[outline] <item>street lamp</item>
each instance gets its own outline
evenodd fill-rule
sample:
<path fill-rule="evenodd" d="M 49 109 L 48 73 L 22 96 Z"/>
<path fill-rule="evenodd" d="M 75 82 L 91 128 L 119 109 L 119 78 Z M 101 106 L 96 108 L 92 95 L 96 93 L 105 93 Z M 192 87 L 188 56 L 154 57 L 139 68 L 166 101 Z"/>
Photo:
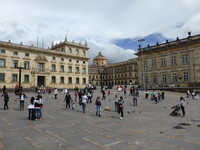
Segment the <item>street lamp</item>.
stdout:
<path fill-rule="evenodd" d="M 22 69 L 26 69 L 26 63 L 24 63 L 24 67 L 21 67 L 21 64 L 18 68 L 17 63 L 16 61 L 14 65 L 16 65 L 14 67 L 16 68 L 14 69 L 19 69 L 19 94 L 22 90 L 21 85 L 21 71 Z"/>
<path fill-rule="evenodd" d="M 144 72 L 144 65 L 143 58 L 144 60 L 143 55 L 142 42 L 146 41 L 144 40 L 146 39 L 141 39 L 137 41 L 140 42 L 139 48 L 141 49 L 142 57 L 142 64 L 141 62 L 142 68 L 142 80 L 144 91 L 145 89 L 145 85 Z"/>
<path fill-rule="evenodd" d="M 102 69 L 99 69 L 98 72 L 99 75 L 100 73 L 101 86 L 101 91 L 103 88 L 103 80 L 102 76 L 103 78 L 103 73 L 104 73 Z"/>

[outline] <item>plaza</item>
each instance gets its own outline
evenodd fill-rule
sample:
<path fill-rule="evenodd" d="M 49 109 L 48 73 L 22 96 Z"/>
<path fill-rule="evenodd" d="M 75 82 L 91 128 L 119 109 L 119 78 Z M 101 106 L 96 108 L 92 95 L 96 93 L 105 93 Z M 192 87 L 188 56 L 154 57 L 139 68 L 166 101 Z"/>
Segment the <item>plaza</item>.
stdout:
<path fill-rule="evenodd" d="M 108 150 L 180 150 L 200 150 L 200 109 L 200 104 L 199 100 L 192 100 L 192 98 L 186 98 L 186 93 L 178 93 L 165 91 L 165 100 L 164 100 L 157 104 L 149 99 L 150 100 L 144 100 L 144 91 L 139 91 L 138 106 L 133 106 L 131 97 L 127 88 L 127 95 L 125 96 L 124 119 L 120 119 L 120 115 L 116 112 L 114 112 L 114 105 L 113 98 L 117 92 L 119 96 L 124 94 L 114 89 L 111 90 L 111 95 L 106 95 L 106 100 L 101 101 L 103 105 L 101 118 L 95 115 L 96 111 L 94 103 L 97 96 L 101 96 L 100 87 L 96 90 L 94 90 L 93 102 L 91 104 L 87 104 L 86 113 L 82 113 L 82 109 L 78 102 L 76 104 L 75 110 L 65 110 L 64 94 L 60 91 L 59 92 L 57 101 L 54 99 L 54 95 L 43 94 L 44 105 L 43 112 L 44 118 L 34 121 L 28 120 L 28 111 L 19 111 L 19 104 L 18 97 L 10 92 L 9 110 L 3 110 L 3 97 L 1 97 L 0 113 L 1 117 L 0 126 L 0 150 L 34 150 L 32 149 L 44 150 L 99 150 L 103 149 Z M 186 117 L 174 117 L 169 115 L 172 111 L 171 107 L 179 103 L 179 99 L 182 95 L 186 101 Z M 25 99 L 25 109 L 29 105 L 30 98 Z M 36 96 L 36 93 L 28 92 L 25 95 L 32 96 Z M 106 106 L 110 107 L 111 111 L 103 111 Z M 73 99 L 74 97 L 73 91 L 69 91 Z"/>

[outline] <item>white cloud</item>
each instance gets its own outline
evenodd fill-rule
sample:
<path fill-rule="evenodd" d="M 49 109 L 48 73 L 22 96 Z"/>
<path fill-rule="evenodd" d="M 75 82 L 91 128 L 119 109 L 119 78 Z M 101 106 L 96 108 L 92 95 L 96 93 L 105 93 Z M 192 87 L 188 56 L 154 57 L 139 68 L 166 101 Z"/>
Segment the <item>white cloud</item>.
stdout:
<path fill-rule="evenodd" d="M 98 45 L 100 50 L 104 44 L 104 49 L 109 49 L 112 44 L 113 47 L 112 41 L 116 39 L 131 38 L 146 36 L 153 33 L 160 33 L 167 38 L 186 37 L 188 31 L 192 31 L 192 34 L 200 34 L 200 27 L 198 29 L 200 12 L 200 1 L 194 0 L 136 0 L 91 0 L 41 0 L 7 0 L 1 2 L 0 27 L 0 40 L 7 41 L 9 39 L 17 43 L 22 41 L 29 44 L 35 44 L 38 36 L 45 39 L 46 46 L 50 46 L 52 41 L 59 41 L 64 39 L 66 33 L 68 36 L 69 40 L 82 41 L 87 40 L 96 42 L 96 49 L 92 50 L 97 54 Z M 129 55 L 128 51 L 122 50 Z M 107 53 L 111 53 L 111 51 L 107 51 Z M 115 46 L 117 50 L 119 47 Z"/>

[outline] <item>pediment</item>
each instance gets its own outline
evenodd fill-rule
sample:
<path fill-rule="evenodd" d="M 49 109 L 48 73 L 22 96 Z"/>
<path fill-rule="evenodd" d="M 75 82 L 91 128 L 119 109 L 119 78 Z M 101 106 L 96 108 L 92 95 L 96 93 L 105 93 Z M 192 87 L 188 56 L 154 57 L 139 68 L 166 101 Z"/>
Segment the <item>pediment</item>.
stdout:
<path fill-rule="evenodd" d="M 39 61 L 46 62 L 48 61 L 46 57 L 42 54 L 40 55 L 38 55 L 35 59 L 35 61 Z"/>

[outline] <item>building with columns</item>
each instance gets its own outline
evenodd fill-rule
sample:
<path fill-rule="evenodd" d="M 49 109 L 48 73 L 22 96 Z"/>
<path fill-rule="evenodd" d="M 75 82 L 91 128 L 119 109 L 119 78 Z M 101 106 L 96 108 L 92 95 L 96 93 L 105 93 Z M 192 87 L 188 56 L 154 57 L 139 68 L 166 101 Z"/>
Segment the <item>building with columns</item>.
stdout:
<path fill-rule="evenodd" d="M 190 32 L 188 32 L 188 37 L 181 39 L 178 38 L 174 41 L 169 42 L 168 40 L 164 43 L 160 44 L 158 43 L 152 46 L 148 45 L 147 47 L 138 49 L 138 53 L 136 54 L 138 57 L 138 79 L 139 85 L 145 86 L 146 88 L 157 87 L 170 87 L 176 86 L 180 87 L 191 86 L 191 87 L 200 86 L 200 35 L 196 35 L 192 36 Z"/>
<path fill-rule="evenodd" d="M 130 59 L 126 61 L 110 64 L 107 63 L 107 59 L 103 56 L 101 52 L 99 52 L 98 56 L 93 59 L 93 65 L 89 66 L 89 83 L 93 84 L 91 85 L 100 86 L 101 84 L 104 86 L 124 85 L 137 84 L 137 59 Z"/>
<path fill-rule="evenodd" d="M 19 82 L 19 71 L 16 66 L 26 67 L 21 72 L 21 84 L 24 88 L 39 87 L 42 85 L 46 87 L 57 88 L 66 88 L 70 89 L 76 86 L 83 89 L 88 82 L 88 50 L 87 41 L 85 44 L 70 42 L 65 38 L 65 40 L 61 42 L 54 45 L 52 44 L 51 48 L 46 49 L 33 46 L 34 45 L 28 46 L 22 44 L 24 43 L 17 44 L 9 42 L 11 41 L 6 42 L 0 41 L 0 82 L 3 87 L 4 84 L 8 88 L 14 88 Z"/>

